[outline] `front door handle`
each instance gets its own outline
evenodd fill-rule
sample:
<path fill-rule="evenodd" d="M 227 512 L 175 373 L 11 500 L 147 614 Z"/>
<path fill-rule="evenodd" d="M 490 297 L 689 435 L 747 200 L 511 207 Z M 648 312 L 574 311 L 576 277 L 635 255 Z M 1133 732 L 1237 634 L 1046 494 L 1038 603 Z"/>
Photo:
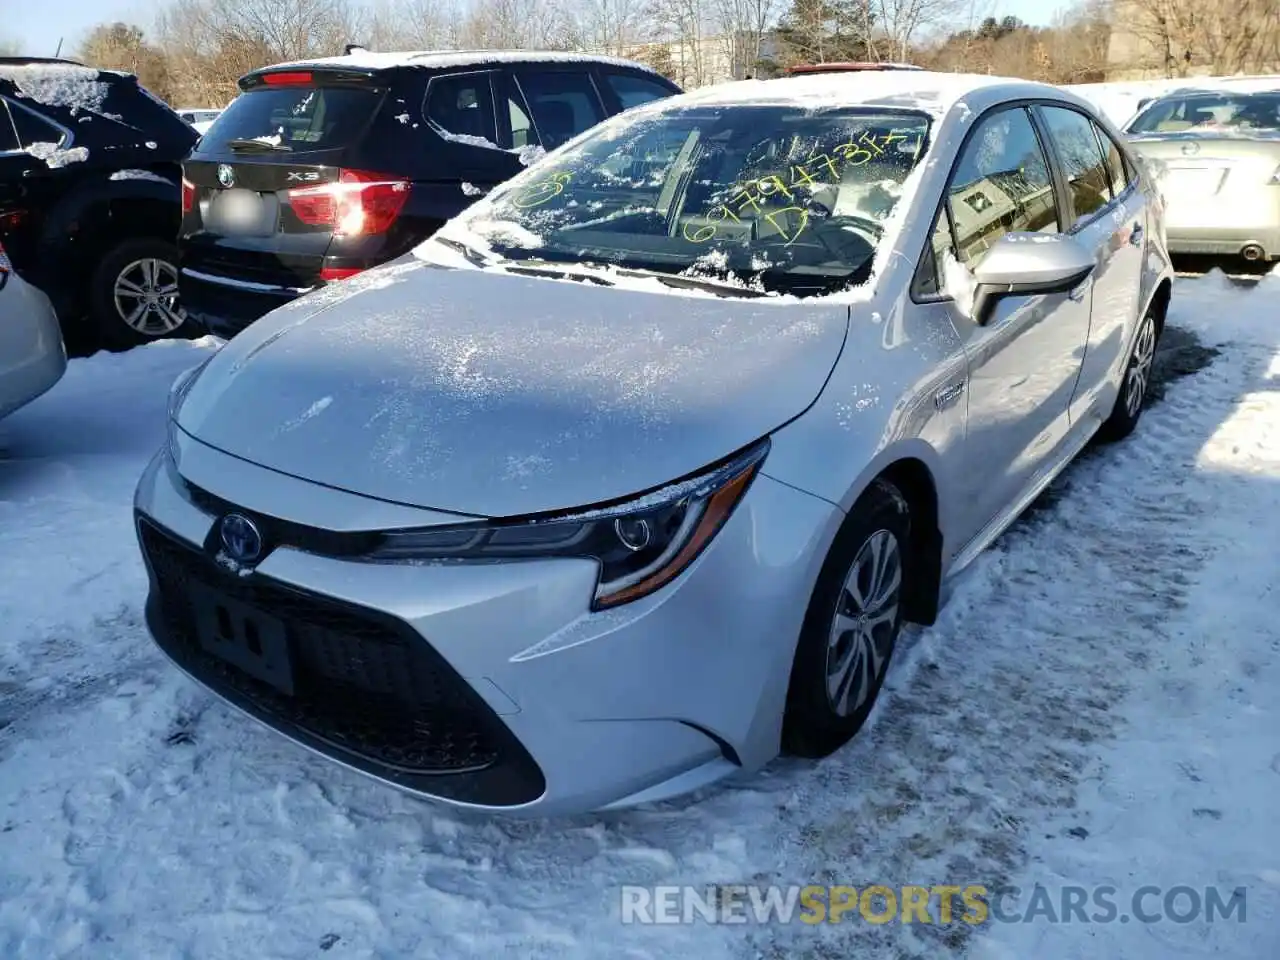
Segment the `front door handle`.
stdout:
<path fill-rule="evenodd" d="M 1139 245 L 1142 241 L 1144 234 L 1144 230 L 1141 224 L 1135 223 L 1131 230 L 1129 238 L 1129 243 L 1135 246 Z"/>
<path fill-rule="evenodd" d="M 1089 282 L 1087 280 L 1068 293 L 1068 297 L 1072 302 L 1083 303 L 1085 299 L 1089 286 Z"/>

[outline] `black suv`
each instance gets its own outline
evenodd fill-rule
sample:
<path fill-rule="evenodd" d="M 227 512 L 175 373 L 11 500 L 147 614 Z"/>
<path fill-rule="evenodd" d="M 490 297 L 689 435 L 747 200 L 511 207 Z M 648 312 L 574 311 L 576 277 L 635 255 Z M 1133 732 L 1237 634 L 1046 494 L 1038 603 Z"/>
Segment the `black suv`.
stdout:
<path fill-rule="evenodd" d="M 344 278 L 405 254 L 491 187 L 511 177 L 539 155 L 626 108 L 679 93 L 679 88 L 652 70 L 626 60 L 545 53 L 362 53 L 260 69 L 240 79 L 241 92 L 203 137 L 184 165 L 180 284 L 183 304 L 195 322 L 222 336 L 231 336 L 269 311 L 326 282 Z"/>
<path fill-rule="evenodd" d="M 0 238 L 18 273 L 52 298 L 70 343 L 120 348 L 187 330 L 177 297 L 176 238 L 181 217 L 180 163 L 199 136 L 170 109 L 143 88 L 132 75 L 96 70 L 68 60 L 0 57 Z"/>

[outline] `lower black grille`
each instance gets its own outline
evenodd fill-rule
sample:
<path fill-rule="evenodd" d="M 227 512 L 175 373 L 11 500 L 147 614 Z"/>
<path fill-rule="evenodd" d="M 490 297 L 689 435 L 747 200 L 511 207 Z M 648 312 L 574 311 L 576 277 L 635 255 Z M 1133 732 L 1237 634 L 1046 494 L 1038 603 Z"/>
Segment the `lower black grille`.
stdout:
<path fill-rule="evenodd" d="M 158 643 L 181 666 L 227 699 L 273 726 L 335 758 L 409 788 L 460 801 L 497 806 L 526 803 L 542 795 L 545 783 L 533 759 L 489 707 L 432 647 L 404 623 L 381 613 L 302 591 L 255 574 L 243 576 L 221 569 L 208 554 L 177 540 L 140 516 L 137 529 L 152 581 L 147 620 Z M 291 692 L 285 692 L 208 651 L 198 638 L 196 591 L 212 589 L 228 600 L 283 623 L 292 675 Z"/>

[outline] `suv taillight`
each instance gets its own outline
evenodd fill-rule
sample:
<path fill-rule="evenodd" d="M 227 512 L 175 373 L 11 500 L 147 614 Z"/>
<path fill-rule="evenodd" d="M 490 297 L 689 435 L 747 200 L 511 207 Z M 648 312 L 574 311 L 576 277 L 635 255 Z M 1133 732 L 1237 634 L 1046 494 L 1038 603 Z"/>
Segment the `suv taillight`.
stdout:
<path fill-rule="evenodd" d="M 182 189 L 182 211 L 184 215 L 191 212 L 194 208 L 196 191 L 195 185 L 183 178 L 181 187 Z"/>
<path fill-rule="evenodd" d="M 337 181 L 317 186 L 297 188 L 287 191 L 286 195 L 294 213 L 302 223 L 314 226 L 332 226 L 335 236 L 376 235 L 387 231 L 400 214 L 408 198 L 410 187 L 409 181 L 391 176 L 363 171 L 341 170 Z"/>

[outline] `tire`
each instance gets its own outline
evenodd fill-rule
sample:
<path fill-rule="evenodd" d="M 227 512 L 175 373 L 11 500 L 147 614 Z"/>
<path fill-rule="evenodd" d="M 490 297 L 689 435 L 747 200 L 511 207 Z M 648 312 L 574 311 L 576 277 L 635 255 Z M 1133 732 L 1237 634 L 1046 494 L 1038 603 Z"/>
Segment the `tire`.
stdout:
<path fill-rule="evenodd" d="M 1096 438 L 1100 443 L 1111 443 L 1124 439 L 1134 431 L 1141 416 L 1144 403 L 1149 390 L 1155 353 L 1161 329 L 1153 310 L 1149 307 L 1140 322 L 1128 360 L 1118 396 L 1109 417 L 1098 430 Z"/>
<path fill-rule="evenodd" d="M 110 349 L 125 349 L 158 339 L 193 336 L 197 332 L 177 302 L 178 252 L 174 245 L 158 238 L 144 237 L 126 240 L 111 248 L 103 255 L 90 279 L 89 302 L 89 320 L 98 346 Z M 131 323 L 128 318 L 131 313 L 138 318 Z"/>
<path fill-rule="evenodd" d="M 828 756 L 851 739 L 869 718 L 885 677 L 901 629 L 910 543 L 910 517 L 907 502 L 894 485 L 879 479 L 860 498 L 839 530 L 818 578 L 801 631 L 792 668 L 783 723 L 782 742 L 784 753 L 814 759 Z M 873 564 L 878 555 L 885 566 L 879 578 L 879 596 L 869 596 L 877 586 Z M 837 677 L 847 678 L 843 685 L 832 679 L 833 668 Z M 845 672 L 837 668 L 847 662 Z"/>

